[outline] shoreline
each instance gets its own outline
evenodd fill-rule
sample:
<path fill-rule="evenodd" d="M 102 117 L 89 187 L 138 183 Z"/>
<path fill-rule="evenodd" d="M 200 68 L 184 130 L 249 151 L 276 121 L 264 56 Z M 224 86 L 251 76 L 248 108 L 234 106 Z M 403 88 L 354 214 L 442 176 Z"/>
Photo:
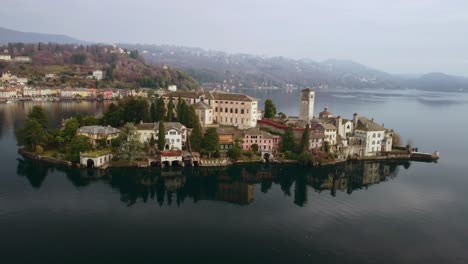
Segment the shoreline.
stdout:
<path fill-rule="evenodd" d="M 291 165 L 296 165 L 306 167 L 325 167 L 342 164 L 355 161 L 409 161 L 433 163 L 437 163 L 439 157 L 434 156 L 433 154 L 421 153 L 406 153 L 404 154 L 381 156 L 356 157 L 345 159 L 337 160 L 321 164 L 317 163 L 309 165 L 301 165 L 299 161 L 295 160 L 285 160 L 273 162 L 267 162 L 251 160 L 241 161 L 243 160 L 231 161 L 226 164 L 218 164 L 211 166 L 193 166 L 191 167 L 208 168 L 217 168 L 221 167 L 226 168 L 233 165 L 252 164 L 262 164 Z M 23 157 L 31 160 L 35 160 L 50 164 L 64 165 L 68 167 L 74 167 L 82 169 L 86 169 L 85 167 L 81 166 L 77 163 L 75 164 L 70 161 L 51 157 L 43 156 L 33 152 L 28 151 L 23 148 L 19 148 L 18 151 Z M 104 166 L 99 168 L 93 168 L 93 170 L 105 170 L 109 168 L 151 168 L 150 166 L 144 167 L 140 166 L 141 161 L 112 161 Z M 179 167 L 185 167 L 184 165 Z"/>

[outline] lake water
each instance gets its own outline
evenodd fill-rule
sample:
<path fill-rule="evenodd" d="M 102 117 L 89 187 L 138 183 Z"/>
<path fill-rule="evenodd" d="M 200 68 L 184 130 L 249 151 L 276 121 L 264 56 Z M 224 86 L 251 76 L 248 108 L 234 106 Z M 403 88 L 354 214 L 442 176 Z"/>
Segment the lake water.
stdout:
<path fill-rule="evenodd" d="M 14 129 L 22 125 L 25 115 L 36 103 L 0 104 L 0 263 L 105 263 L 207 262 L 226 263 L 272 262 L 325 263 L 468 263 L 468 202 L 466 191 L 468 185 L 467 158 L 468 142 L 465 137 L 468 126 L 468 94 L 428 93 L 413 91 L 379 92 L 347 91 L 343 92 L 317 92 L 316 114 L 327 105 L 334 114 L 349 118 L 356 112 L 393 128 L 401 134 L 405 142 L 410 139 L 423 151 L 441 151 L 439 163 L 398 162 L 386 163 L 352 163 L 324 169 L 269 165 L 235 166 L 218 170 L 187 168 L 183 170 L 137 169 L 110 169 L 106 173 L 53 166 L 22 159 L 17 153 Z M 62 119 L 78 113 L 99 114 L 107 107 L 102 103 L 64 103 L 42 103 L 51 116 L 51 123 L 58 125 Z M 279 111 L 297 116 L 298 94 L 254 93 L 259 98 L 273 97 Z"/>

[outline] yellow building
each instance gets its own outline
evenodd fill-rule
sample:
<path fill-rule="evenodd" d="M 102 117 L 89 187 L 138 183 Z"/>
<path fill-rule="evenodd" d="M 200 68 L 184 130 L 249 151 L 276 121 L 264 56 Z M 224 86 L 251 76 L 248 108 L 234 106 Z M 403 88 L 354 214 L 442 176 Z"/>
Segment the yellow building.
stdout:
<path fill-rule="evenodd" d="M 89 138 L 93 145 L 96 145 L 97 142 L 101 140 L 105 140 L 107 145 L 110 145 L 112 140 L 118 137 L 121 131 L 117 129 L 109 126 L 106 127 L 102 126 L 83 126 L 77 130 L 77 135 L 81 135 L 85 136 Z"/>

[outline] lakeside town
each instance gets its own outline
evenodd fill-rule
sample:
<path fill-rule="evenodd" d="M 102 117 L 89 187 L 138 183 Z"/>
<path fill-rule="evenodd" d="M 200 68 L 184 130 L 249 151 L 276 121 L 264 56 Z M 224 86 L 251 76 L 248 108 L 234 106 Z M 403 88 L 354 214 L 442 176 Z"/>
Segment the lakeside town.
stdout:
<path fill-rule="evenodd" d="M 386 127 L 372 118 L 368 118 L 355 113 L 349 119 L 334 115 L 328 107 L 315 115 L 315 91 L 308 88 L 302 90 L 299 99 L 299 116 L 289 116 L 277 111 L 273 101 L 265 100 L 264 109 L 260 109 L 258 100 L 245 94 L 237 94 L 218 91 L 177 91 L 176 86 L 169 89 L 160 89 L 151 96 L 138 94 L 123 96 L 116 105 L 112 103 L 102 117 L 82 117 L 65 120 L 61 129 L 50 132 L 46 124 L 47 117 L 41 106 L 35 106 L 29 116 L 25 127 L 17 132 L 18 144 L 25 146 L 19 150 L 25 156 L 46 161 L 90 168 L 170 166 L 226 166 L 234 163 L 251 162 L 294 163 L 315 166 L 333 164 L 350 160 L 411 160 L 436 161 L 439 157 L 438 152 L 430 153 L 419 153 L 412 145 L 401 146 L 399 135 L 392 129 Z M 42 134 L 53 134 L 52 138 Z"/>

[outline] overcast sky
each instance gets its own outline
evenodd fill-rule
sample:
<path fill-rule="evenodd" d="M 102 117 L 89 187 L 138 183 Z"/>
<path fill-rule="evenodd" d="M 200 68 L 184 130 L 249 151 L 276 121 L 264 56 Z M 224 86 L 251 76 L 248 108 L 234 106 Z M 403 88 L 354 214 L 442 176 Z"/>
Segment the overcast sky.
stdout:
<path fill-rule="evenodd" d="M 468 0 L 462 0 L 246 0 L 134 0 L 130 1 L 116 0 L 109 1 L 103 0 L 2 0 L 0 11 L 0 26 L 23 31 L 64 34 L 84 40 L 102 42 L 121 42 L 182 45 L 227 51 L 297 58 L 309 58 L 320 61 L 330 58 L 349 59 L 392 73 L 420 73 L 437 71 L 468 76 Z"/>

